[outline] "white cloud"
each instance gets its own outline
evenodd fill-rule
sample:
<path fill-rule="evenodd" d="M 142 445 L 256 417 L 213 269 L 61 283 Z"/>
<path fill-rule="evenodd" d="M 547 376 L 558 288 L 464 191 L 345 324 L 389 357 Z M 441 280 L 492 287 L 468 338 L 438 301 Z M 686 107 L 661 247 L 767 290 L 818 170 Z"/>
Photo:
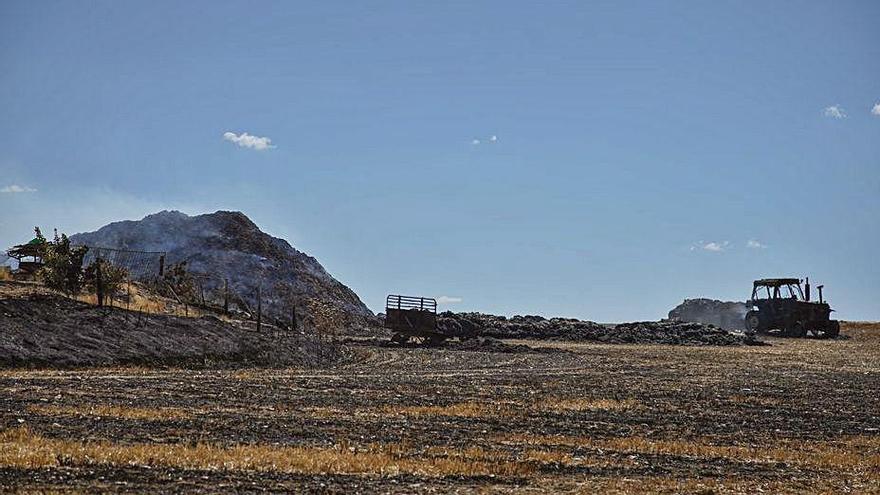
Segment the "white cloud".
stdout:
<path fill-rule="evenodd" d="M 260 151 L 277 147 L 271 144 L 271 139 L 267 137 L 261 137 L 250 135 L 247 132 L 243 132 L 239 135 L 228 131 L 223 134 L 223 139 L 234 143 L 241 147 L 244 147 Z"/>
<path fill-rule="evenodd" d="M 755 239 L 751 239 L 746 242 L 746 247 L 754 249 L 763 249 L 767 247 L 766 245 Z"/>
<path fill-rule="evenodd" d="M 719 252 L 724 250 L 728 242 L 723 243 L 711 242 L 703 244 L 702 249 L 715 252 Z"/>
<path fill-rule="evenodd" d="M 690 247 L 691 252 L 699 249 L 712 252 L 718 252 L 725 251 L 729 245 L 729 241 L 718 242 L 714 241 L 704 242 L 705 241 L 700 241 Z"/>
<path fill-rule="evenodd" d="M 877 102 L 872 108 L 871 113 L 876 116 L 880 116 L 880 102 Z"/>
<path fill-rule="evenodd" d="M 497 143 L 499 139 L 498 139 L 497 135 L 491 135 L 491 136 L 487 138 L 484 140 L 480 138 L 474 138 L 471 142 L 472 145 L 479 145 L 484 143 L 488 143 L 492 144 Z"/>
<path fill-rule="evenodd" d="M 436 298 L 438 304 L 453 304 L 462 302 L 462 298 L 458 297 L 453 297 L 443 295 L 445 296 L 440 296 Z"/>
<path fill-rule="evenodd" d="M 13 184 L 0 188 L 0 193 L 29 193 L 36 192 L 36 189 L 24 186 L 17 185 Z"/>
<path fill-rule="evenodd" d="M 825 108 L 823 112 L 826 117 L 838 119 L 842 119 L 846 117 L 846 114 L 844 110 L 839 104 L 836 104 Z"/>

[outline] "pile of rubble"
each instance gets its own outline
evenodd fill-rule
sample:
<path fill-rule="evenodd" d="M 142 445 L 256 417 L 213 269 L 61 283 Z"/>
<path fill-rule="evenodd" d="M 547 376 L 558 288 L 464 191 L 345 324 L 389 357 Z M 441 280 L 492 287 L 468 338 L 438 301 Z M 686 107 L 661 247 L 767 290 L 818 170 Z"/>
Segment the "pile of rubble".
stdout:
<path fill-rule="evenodd" d="M 671 320 L 648 322 L 625 323 L 614 325 L 567 318 L 545 318 L 538 316 L 514 316 L 510 318 L 480 313 L 457 313 L 445 312 L 440 315 L 440 321 L 460 326 L 463 332 L 484 337 L 503 339 L 530 339 L 604 342 L 609 343 L 643 343 L 681 345 L 736 345 L 745 343 L 745 337 L 740 334 L 735 334 L 712 325 Z"/>
<path fill-rule="evenodd" d="M 744 318 L 747 311 L 746 303 L 740 302 L 714 300 L 705 298 L 698 298 L 694 299 L 686 299 L 668 313 L 669 319 L 708 324 L 731 330 L 745 330 Z"/>

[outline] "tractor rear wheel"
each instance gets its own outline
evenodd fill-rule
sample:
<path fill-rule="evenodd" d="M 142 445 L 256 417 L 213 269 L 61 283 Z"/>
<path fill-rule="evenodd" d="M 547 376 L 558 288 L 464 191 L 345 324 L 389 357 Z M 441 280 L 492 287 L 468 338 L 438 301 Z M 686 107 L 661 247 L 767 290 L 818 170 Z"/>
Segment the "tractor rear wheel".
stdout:
<path fill-rule="evenodd" d="M 831 320 L 833 321 L 819 322 L 815 323 L 811 330 L 812 334 L 817 338 L 833 338 L 839 335 L 840 326 L 838 321 Z"/>
<path fill-rule="evenodd" d="M 794 337 L 801 338 L 805 338 L 807 334 L 806 328 L 802 322 L 798 321 L 792 324 L 787 330 L 788 335 Z"/>
<path fill-rule="evenodd" d="M 840 332 L 840 326 L 839 321 L 835 320 L 830 320 L 826 326 L 825 337 L 828 338 L 834 338 L 838 336 Z"/>

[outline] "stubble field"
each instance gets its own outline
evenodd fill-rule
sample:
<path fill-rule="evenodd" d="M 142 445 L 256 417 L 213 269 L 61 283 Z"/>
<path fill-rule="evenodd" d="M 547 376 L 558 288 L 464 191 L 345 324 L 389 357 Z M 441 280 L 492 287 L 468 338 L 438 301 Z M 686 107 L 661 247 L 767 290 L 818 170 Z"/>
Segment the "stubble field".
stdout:
<path fill-rule="evenodd" d="M 13 491 L 215 492 L 219 491 L 436 492 L 641 492 L 752 493 L 757 492 L 880 492 L 880 325 L 852 324 L 843 327 L 848 340 L 770 339 L 771 347 L 700 347 L 513 342 L 534 347 L 536 352 L 478 352 L 450 349 L 387 348 L 366 343 L 348 345 L 348 359 L 333 368 L 204 370 L 107 368 L 64 371 L 10 370 L 0 373 L 0 490 Z"/>

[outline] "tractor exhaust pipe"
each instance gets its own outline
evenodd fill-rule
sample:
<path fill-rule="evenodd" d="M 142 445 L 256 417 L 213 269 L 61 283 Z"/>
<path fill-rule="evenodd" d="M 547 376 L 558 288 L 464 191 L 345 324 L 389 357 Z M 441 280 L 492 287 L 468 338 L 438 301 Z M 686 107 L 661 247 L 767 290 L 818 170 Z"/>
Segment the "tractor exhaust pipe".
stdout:
<path fill-rule="evenodd" d="M 818 285 L 817 288 L 819 292 L 819 302 L 822 303 L 824 302 L 823 297 L 823 292 L 822 292 L 824 285 Z"/>
<path fill-rule="evenodd" d="M 807 276 L 805 286 L 805 298 L 806 302 L 810 302 L 811 299 L 810 288 L 809 278 Z"/>

